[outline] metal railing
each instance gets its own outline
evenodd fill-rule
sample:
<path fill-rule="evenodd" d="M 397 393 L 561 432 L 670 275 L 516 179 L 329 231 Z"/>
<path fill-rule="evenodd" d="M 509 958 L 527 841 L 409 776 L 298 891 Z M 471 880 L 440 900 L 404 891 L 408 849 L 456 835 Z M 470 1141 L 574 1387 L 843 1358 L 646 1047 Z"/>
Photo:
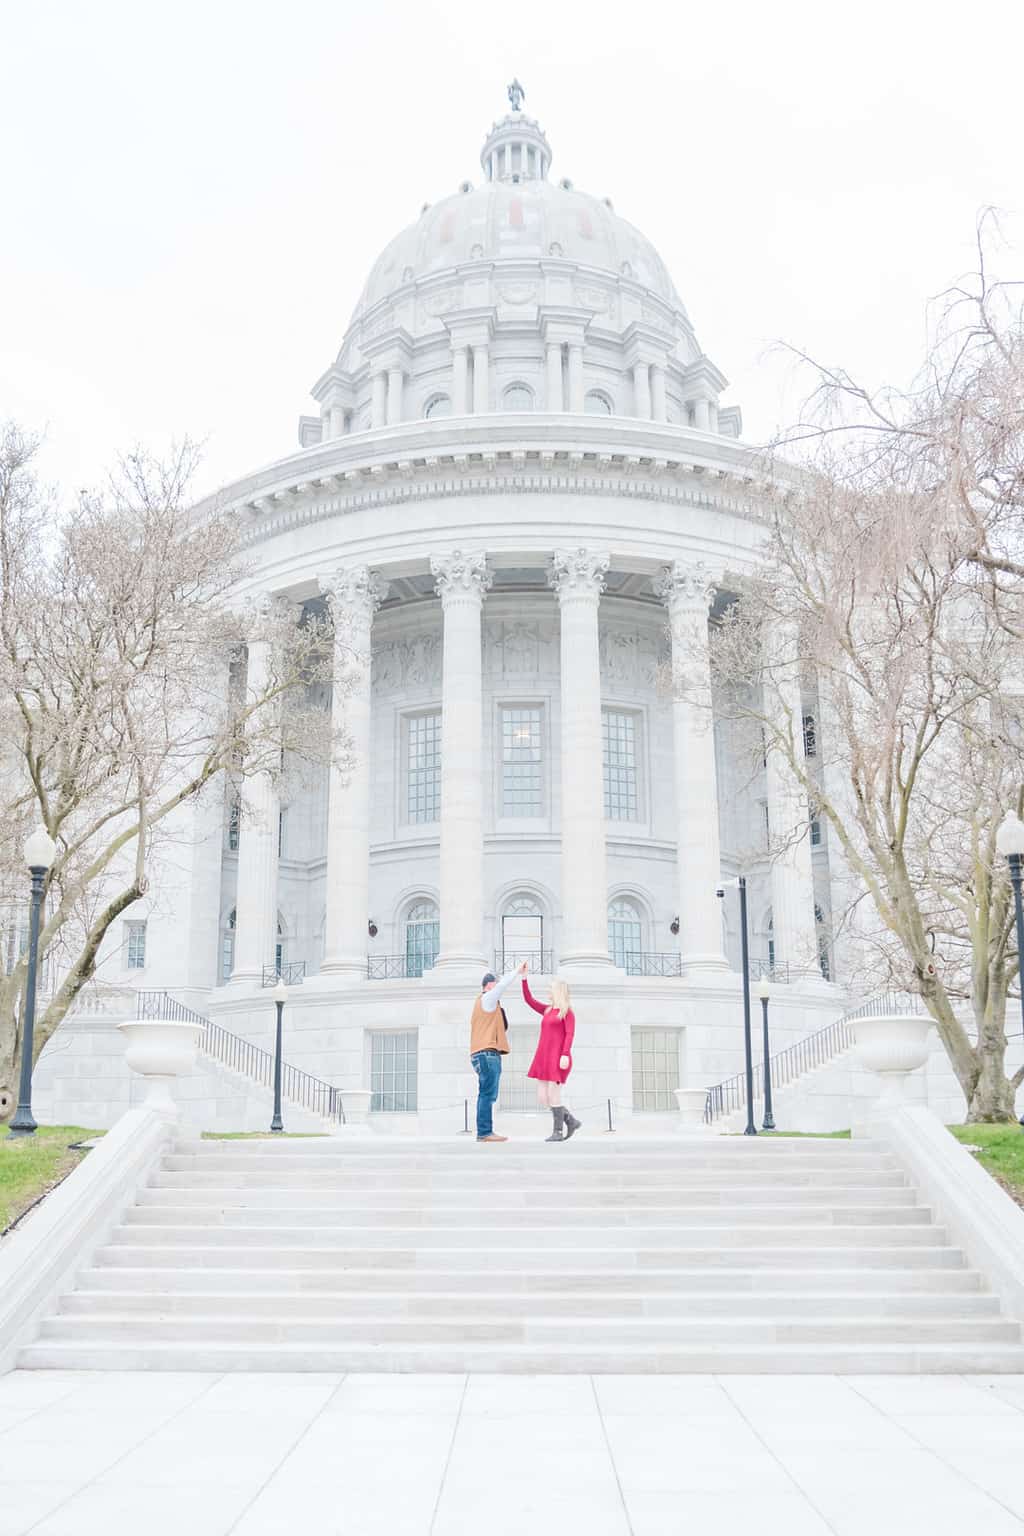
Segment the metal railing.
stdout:
<path fill-rule="evenodd" d="M 750 976 L 754 980 L 765 978 L 776 983 L 787 984 L 792 980 L 789 964 L 776 965 L 766 960 L 756 959 L 751 959 L 749 963 Z"/>
<path fill-rule="evenodd" d="M 287 986 L 300 985 L 305 978 L 306 961 L 283 962 L 280 967 L 274 966 L 263 966 L 262 971 L 262 987 L 273 987 L 280 978 Z"/>
<path fill-rule="evenodd" d="M 233 1033 L 163 992 L 140 992 L 136 994 L 136 1017 L 146 1019 L 196 1022 L 204 1028 L 199 1043 L 204 1052 L 228 1068 L 273 1091 L 274 1073 L 274 1057 L 272 1053 Z M 341 1124 L 346 1122 L 340 1090 L 320 1079 L 282 1060 L 282 1095 L 295 1105 Z"/>
<path fill-rule="evenodd" d="M 507 949 L 495 951 L 493 960 L 495 972 L 500 976 L 514 970 L 525 961 L 529 971 L 538 975 L 554 975 L 553 951 L 549 949 L 522 950 L 505 948 Z"/>
<path fill-rule="evenodd" d="M 806 1072 L 824 1064 L 854 1043 L 853 1023 L 860 1018 L 883 1016 L 891 1012 L 921 1014 L 927 1011 L 920 997 L 913 994 L 885 992 L 859 1005 L 831 1024 L 770 1057 L 771 1086 L 773 1093 Z M 704 1120 L 709 1124 L 746 1106 L 745 1072 L 740 1072 L 709 1088 Z M 764 1060 L 753 1066 L 753 1096 L 755 1101 L 764 1098 Z"/>
<path fill-rule="evenodd" d="M 367 979 L 372 980 L 417 979 L 432 967 L 433 961 L 428 962 L 423 956 L 409 956 L 403 954 L 399 955 L 367 957 Z"/>
<path fill-rule="evenodd" d="M 682 962 L 679 952 L 628 952 L 624 954 L 612 955 L 612 960 L 622 966 L 628 976 L 655 977 L 677 977 L 682 975 Z"/>

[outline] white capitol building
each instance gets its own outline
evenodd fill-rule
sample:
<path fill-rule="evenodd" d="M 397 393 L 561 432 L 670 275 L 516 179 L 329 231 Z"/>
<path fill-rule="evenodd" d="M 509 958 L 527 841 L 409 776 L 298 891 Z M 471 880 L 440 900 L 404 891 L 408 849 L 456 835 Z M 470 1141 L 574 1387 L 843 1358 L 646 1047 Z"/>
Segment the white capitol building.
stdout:
<path fill-rule="evenodd" d="M 538 122 L 514 109 L 485 137 L 480 184 L 465 182 L 392 239 L 374 265 L 336 357 L 312 388 L 320 413 L 300 418 L 300 450 L 223 488 L 216 503 L 244 514 L 252 576 L 246 594 L 345 617 L 346 634 L 373 660 L 336 708 L 355 745 L 354 768 L 282 801 L 270 781 L 249 783 L 242 808 L 218 796 L 199 806 L 100 968 L 105 983 L 172 993 L 238 1036 L 269 1046 L 273 1017 L 264 975 L 279 965 L 292 984 L 286 1022 L 286 1059 L 334 1086 L 371 1088 L 375 1110 L 441 1126 L 476 1088 L 467 1057 L 469 1011 L 482 974 L 528 958 L 532 973 L 563 973 L 573 987 L 578 1023 L 573 1103 L 669 1111 L 676 1085 L 709 1086 L 742 1067 L 737 895 L 716 896 L 722 877 L 748 875 L 751 955 L 758 969 L 772 969 L 774 1038 L 781 1046 L 831 1022 L 846 1003 L 827 941 L 831 886 L 827 840 L 817 823 L 772 862 L 767 855 L 774 808 L 791 818 L 792 791 L 771 765 L 757 772 L 694 693 L 673 697 L 672 660 L 707 674 L 707 631 L 759 548 L 757 468 L 736 407 L 720 401 L 727 380 L 705 354 L 660 255 L 608 201 L 551 178 L 552 149 Z M 535 1020 L 510 993 L 513 1048 L 498 1109 L 533 1103 L 524 1079 Z M 77 1112 L 96 1124 L 106 1089 L 78 1084 Z M 806 750 L 816 751 L 815 700 L 792 701 L 804 718 Z M 268 658 L 255 643 L 246 663 L 254 677 Z"/>

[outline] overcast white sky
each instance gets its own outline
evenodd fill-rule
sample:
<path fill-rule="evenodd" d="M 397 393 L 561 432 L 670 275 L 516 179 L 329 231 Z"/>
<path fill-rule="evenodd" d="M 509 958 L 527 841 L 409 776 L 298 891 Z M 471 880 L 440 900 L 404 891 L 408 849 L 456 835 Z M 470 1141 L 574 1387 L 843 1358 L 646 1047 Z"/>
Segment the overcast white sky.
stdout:
<path fill-rule="evenodd" d="M 764 350 L 780 337 L 879 381 L 904 381 L 921 356 L 927 300 L 971 264 L 975 213 L 986 203 L 1008 210 L 1011 242 L 1021 236 L 1023 0 L 842 0 L 668 0 L 610 4 L 600 0 L 261 0 L 0 0 L 0 138 L 5 166 L 0 222 L 0 412 L 48 434 L 44 471 L 67 488 L 96 481 L 117 453 L 139 441 L 158 448 L 184 432 L 207 439 L 204 490 L 292 450 L 310 384 L 331 363 L 373 258 L 422 206 L 481 176 L 477 154 L 487 128 L 506 110 L 505 83 L 517 74 L 554 150 L 553 175 L 605 197 L 660 248 L 707 352 L 733 382 L 726 399 L 743 406 L 746 437 L 763 440 L 799 401 L 790 367 Z M 1023 275 L 1020 244 L 1000 258 L 1004 275 Z"/>

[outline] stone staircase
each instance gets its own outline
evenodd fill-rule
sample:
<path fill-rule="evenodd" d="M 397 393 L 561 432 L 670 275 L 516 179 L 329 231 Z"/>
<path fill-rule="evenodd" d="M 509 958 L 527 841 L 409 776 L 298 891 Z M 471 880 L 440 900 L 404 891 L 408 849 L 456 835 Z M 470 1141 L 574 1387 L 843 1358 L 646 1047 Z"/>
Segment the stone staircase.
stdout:
<path fill-rule="evenodd" d="M 776 1138 L 630 1139 L 583 1132 L 569 1144 L 337 1139 L 180 1142 L 19 1359 L 23 1368 L 316 1371 L 555 1372 L 1024 1372 L 1020 1324 L 1008 1318 L 884 1150 L 869 1142 Z"/>

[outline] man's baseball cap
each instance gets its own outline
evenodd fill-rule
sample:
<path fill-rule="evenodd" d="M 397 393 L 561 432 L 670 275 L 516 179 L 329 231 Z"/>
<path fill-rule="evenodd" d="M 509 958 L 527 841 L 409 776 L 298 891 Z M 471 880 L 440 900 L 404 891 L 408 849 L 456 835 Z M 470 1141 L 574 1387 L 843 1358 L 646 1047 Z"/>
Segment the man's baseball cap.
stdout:
<path fill-rule="evenodd" d="M 483 976 L 481 986 L 485 987 L 490 983 L 495 983 L 498 979 L 492 972 L 488 972 Z"/>

